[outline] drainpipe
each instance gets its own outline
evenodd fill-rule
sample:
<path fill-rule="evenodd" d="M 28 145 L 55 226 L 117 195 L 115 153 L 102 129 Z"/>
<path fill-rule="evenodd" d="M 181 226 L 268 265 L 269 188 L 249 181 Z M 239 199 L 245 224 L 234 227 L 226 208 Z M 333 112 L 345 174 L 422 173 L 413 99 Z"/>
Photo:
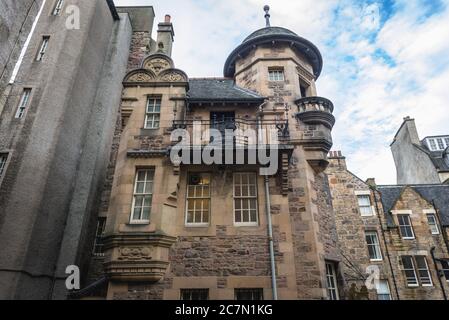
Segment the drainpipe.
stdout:
<path fill-rule="evenodd" d="M 395 290 L 397 297 L 398 300 L 400 300 L 399 290 L 398 289 L 396 279 L 394 273 L 393 267 L 391 261 L 391 259 L 388 248 L 388 244 L 386 238 L 385 232 L 383 228 L 382 220 L 381 219 L 380 214 L 383 214 L 383 210 L 381 213 L 379 210 L 378 200 L 376 194 L 377 191 L 381 197 L 383 197 L 382 196 L 381 192 L 376 189 L 375 187 L 371 186 L 370 187 L 373 191 L 374 195 L 374 199 L 377 215 L 379 222 L 383 240 L 388 261 L 391 272 L 393 282 Z"/>
<path fill-rule="evenodd" d="M 442 280 L 441 279 L 441 275 L 438 267 L 437 260 L 435 257 L 435 247 L 432 247 L 430 251 L 435 268 L 439 282 L 443 295 L 444 299 L 447 300 L 448 300 L 447 297 Z"/>
<path fill-rule="evenodd" d="M 269 176 L 264 176 L 265 184 L 265 194 L 266 198 L 265 200 L 267 217 L 268 229 L 269 249 L 270 253 L 271 271 L 271 280 L 272 284 L 273 300 L 278 300 L 277 287 L 276 273 L 275 258 L 274 252 L 273 233 L 271 214 L 270 194 L 269 191 Z"/>

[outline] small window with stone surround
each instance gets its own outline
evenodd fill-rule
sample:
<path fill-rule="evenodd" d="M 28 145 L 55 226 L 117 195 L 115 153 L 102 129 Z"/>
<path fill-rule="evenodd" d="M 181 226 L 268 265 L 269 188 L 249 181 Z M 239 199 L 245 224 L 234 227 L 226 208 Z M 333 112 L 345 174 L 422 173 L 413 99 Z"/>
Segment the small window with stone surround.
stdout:
<path fill-rule="evenodd" d="M 156 96 L 158 97 L 148 97 L 147 102 L 144 128 L 147 129 L 159 129 L 160 125 L 161 102 L 161 96 Z"/>
<path fill-rule="evenodd" d="M 433 286 L 433 284 L 426 257 L 424 256 L 402 256 L 401 258 L 402 268 L 405 274 L 407 286 L 410 287 L 416 287 L 420 286 L 426 287 Z"/>
<path fill-rule="evenodd" d="M 63 6 L 64 0 L 56 0 L 52 13 L 52 15 L 56 16 L 61 14 L 60 13 L 62 12 L 62 8 Z"/>
<path fill-rule="evenodd" d="M 276 82 L 280 82 L 285 81 L 284 69 L 281 67 L 271 67 L 268 69 L 269 77 L 269 81 Z"/>
<path fill-rule="evenodd" d="M 50 38 L 50 36 L 43 36 L 40 48 L 36 58 L 36 61 L 42 61 L 43 58 L 47 50 Z"/>
<path fill-rule="evenodd" d="M 209 289 L 181 289 L 180 292 L 180 299 L 186 301 L 200 301 L 209 300 Z"/>
<path fill-rule="evenodd" d="M 254 288 L 250 289 L 242 288 L 238 288 L 240 289 L 235 289 L 235 300 L 242 300 L 251 301 L 264 300 L 263 292 L 263 288 Z"/>
<path fill-rule="evenodd" d="M 2 178 L 6 168 L 6 164 L 8 159 L 8 153 L 0 153 L 0 179 Z"/>
<path fill-rule="evenodd" d="M 440 233 L 437 221 L 436 215 L 433 213 L 428 213 L 427 215 L 427 219 L 432 235 L 439 235 Z"/>
<path fill-rule="evenodd" d="M 191 227 L 204 227 L 209 226 L 210 218 L 210 204 L 211 200 L 210 185 L 210 173 L 191 173 L 188 177 L 186 201 L 186 218 L 185 225 Z"/>
<path fill-rule="evenodd" d="M 337 275 L 336 270 L 337 270 L 336 263 L 330 261 L 326 261 L 325 265 L 326 267 L 326 279 L 328 298 L 330 300 L 339 300 L 339 296 L 337 279 Z"/>
<path fill-rule="evenodd" d="M 257 177 L 256 173 L 234 173 L 234 195 L 234 222 L 236 226 L 258 226 L 258 208 Z"/>
<path fill-rule="evenodd" d="M 31 94 L 31 88 L 24 88 L 22 93 L 21 97 L 16 113 L 15 117 L 16 119 L 20 119 L 23 118 L 26 112 L 27 108 L 28 107 Z"/>
<path fill-rule="evenodd" d="M 380 300 L 391 300 L 391 296 L 389 284 L 387 280 L 380 280 L 376 282 L 377 299 Z"/>
<path fill-rule="evenodd" d="M 130 222 L 132 224 L 148 224 L 149 222 L 152 205 L 153 191 L 154 170 L 152 167 L 148 169 L 138 169 L 136 173 L 134 187 L 133 201 L 132 208 L 132 212 Z"/>
<path fill-rule="evenodd" d="M 361 215 L 363 217 L 373 216 L 374 212 L 371 201 L 371 192 L 369 191 L 355 191 L 355 195 L 357 196 L 358 204 Z"/>
<path fill-rule="evenodd" d="M 402 239 L 408 240 L 415 239 L 415 237 L 411 221 L 410 214 L 398 214 L 397 216 L 399 228 L 400 233 L 402 237 Z"/>
<path fill-rule="evenodd" d="M 449 282 L 449 260 L 441 260 L 442 271 L 446 280 L 446 282 Z"/>
<path fill-rule="evenodd" d="M 370 260 L 371 261 L 381 261 L 383 260 L 379 241 L 377 232 L 373 231 L 367 231 L 365 234 Z"/>

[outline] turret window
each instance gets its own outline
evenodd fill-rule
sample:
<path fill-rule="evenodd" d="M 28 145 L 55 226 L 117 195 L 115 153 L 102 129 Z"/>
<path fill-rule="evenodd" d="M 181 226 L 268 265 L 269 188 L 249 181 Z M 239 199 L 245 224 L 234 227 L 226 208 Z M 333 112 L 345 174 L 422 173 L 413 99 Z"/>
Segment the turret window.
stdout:
<path fill-rule="evenodd" d="M 285 80 L 284 73 L 284 69 L 282 68 L 269 68 L 269 81 L 278 82 L 283 81 Z"/>

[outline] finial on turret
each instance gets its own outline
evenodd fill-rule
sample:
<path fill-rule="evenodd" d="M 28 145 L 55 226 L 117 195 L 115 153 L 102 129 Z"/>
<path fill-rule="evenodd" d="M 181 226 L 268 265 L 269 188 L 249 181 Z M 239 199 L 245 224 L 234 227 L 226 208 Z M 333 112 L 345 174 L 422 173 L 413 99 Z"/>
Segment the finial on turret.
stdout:
<path fill-rule="evenodd" d="M 270 7 L 267 5 L 265 5 L 264 8 L 265 14 L 266 12 L 265 16 L 266 22 L 266 27 L 270 27 L 270 17 L 271 17 L 269 13 Z"/>

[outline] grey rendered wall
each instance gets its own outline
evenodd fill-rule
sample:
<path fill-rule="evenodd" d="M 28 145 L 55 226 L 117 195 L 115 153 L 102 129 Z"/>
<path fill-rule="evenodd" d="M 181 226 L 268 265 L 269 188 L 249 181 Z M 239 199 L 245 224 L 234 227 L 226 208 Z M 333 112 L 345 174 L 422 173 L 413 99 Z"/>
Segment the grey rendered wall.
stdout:
<path fill-rule="evenodd" d="M 48 1 L 37 27 L 17 79 L 17 84 L 1 115 L 0 122 L 0 149 L 12 150 L 12 156 L 0 189 L 0 299 L 36 299 L 63 298 L 59 285 L 53 293 L 53 283 L 60 285 L 61 271 L 66 263 L 77 263 L 81 258 L 80 248 L 84 247 L 85 235 L 81 230 L 88 222 L 95 205 L 94 197 L 102 183 L 112 135 L 121 93 L 121 79 L 124 73 L 131 34 L 129 21 L 125 20 L 115 26 L 106 1 L 71 0 L 66 2 L 77 4 L 81 10 L 81 30 L 66 30 L 64 17 L 53 17 L 49 13 L 53 5 L 52 1 Z M 25 86 L 34 88 L 26 118 L 18 120 L 14 118 L 20 92 Z M 43 35 L 51 35 L 49 46 L 43 61 L 38 63 L 34 59 Z M 124 47 L 115 48 L 111 40 Z"/>
<path fill-rule="evenodd" d="M 407 123 L 405 123 L 399 131 L 395 141 L 391 147 L 397 171 L 397 184 L 425 184 L 440 183 L 439 177 L 433 164 L 428 155 L 413 145 Z"/>

